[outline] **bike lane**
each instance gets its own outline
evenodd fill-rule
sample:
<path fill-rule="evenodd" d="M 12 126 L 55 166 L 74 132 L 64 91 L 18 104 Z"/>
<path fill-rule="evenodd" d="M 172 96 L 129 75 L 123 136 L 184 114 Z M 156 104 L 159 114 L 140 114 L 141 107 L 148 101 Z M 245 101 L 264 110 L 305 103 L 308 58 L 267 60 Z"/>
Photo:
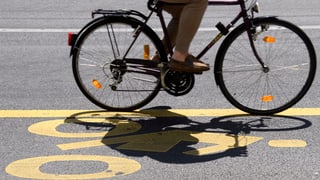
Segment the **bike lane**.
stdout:
<path fill-rule="evenodd" d="M 276 138 L 266 137 L 266 132 L 292 132 L 307 129 L 313 124 L 308 120 L 300 116 L 320 116 L 320 109 L 316 108 L 289 109 L 277 116 L 251 116 L 234 109 L 183 109 L 161 110 L 146 110 L 131 112 L 112 112 L 85 110 L 6 110 L 0 111 L 2 121 L 10 121 L 10 123 L 21 123 L 25 120 L 32 119 L 37 119 L 36 121 L 25 125 L 26 129 L 19 128 L 14 131 L 18 134 L 22 130 L 25 139 L 17 139 L 15 133 L 5 134 L 9 141 L 2 137 L 2 156 L 6 157 L 6 153 L 10 154 L 9 149 L 18 149 L 24 158 L 5 159 L 5 173 L 2 177 L 14 177 L 36 179 L 100 179 L 116 177 L 129 177 L 134 173 L 139 173 L 140 168 L 145 168 L 146 165 L 139 161 L 140 154 L 148 155 L 154 159 L 167 163 L 185 163 L 190 158 L 198 158 L 197 162 L 201 162 L 209 156 L 213 160 L 226 156 L 246 156 L 248 146 L 252 147 L 258 142 L 263 142 L 265 147 L 286 149 L 299 148 L 308 148 L 309 142 L 308 138 L 296 136 L 282 138 L 276 135 Z M 77 164 L 82 167 L 76 171 L 61 167 L 68 167 L 67 162 L 73 162 L 73 168 Z M 156 159 L 162 155 L 174 151 L 175 157 Z M 102 155 L 93 149 L 109 147 L 108 151 Z M 41 147 L 42 151 L 34 153 L 32 146 Z M 61 166 L 58 172 L 48 167 L 55 167 Z M 15 148 L 9 143 L 15 141 L 21 141 L 15 144 Z M 32 155 L 21 153 L 21 151 L 29 151 Z M 89 163 L 93 163 L 92 168 L 85 167 Z M 50 140 L 45 145 L 46 139 L 54 139 L 54 143 Z M 7 127 L 3 126 L 2 133 L 6 131 Z M 86 149 L 92 149 L 91 153 L 87 153 Z M 120 152 L 120 157 L 113 151 Z M 312 174 L 317 175 L 318 171 Z"/>

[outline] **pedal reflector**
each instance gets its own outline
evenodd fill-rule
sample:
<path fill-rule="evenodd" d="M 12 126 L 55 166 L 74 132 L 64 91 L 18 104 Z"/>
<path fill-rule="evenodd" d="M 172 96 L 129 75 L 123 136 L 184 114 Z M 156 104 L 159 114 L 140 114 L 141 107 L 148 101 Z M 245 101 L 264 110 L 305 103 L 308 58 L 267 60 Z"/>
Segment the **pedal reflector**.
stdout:
<path fill-rule="evenodd" d="M 98 80 L 94 79 L 93 79 L 92 83 L 95 88 L 100 89 L 102 88 L 102 86 Z"/>

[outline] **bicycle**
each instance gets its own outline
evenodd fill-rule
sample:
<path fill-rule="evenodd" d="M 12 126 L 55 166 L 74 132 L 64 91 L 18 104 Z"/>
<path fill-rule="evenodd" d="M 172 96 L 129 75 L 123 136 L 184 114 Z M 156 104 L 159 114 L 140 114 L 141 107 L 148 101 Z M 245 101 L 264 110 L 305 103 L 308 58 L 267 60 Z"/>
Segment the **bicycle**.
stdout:
<path fill-rule="evenodd" d="M 163 2 L 156 0 L 148 0 L 149 13 L 145 15 L 139 11 L 131 10 L 107 10 L 99 9 L 92 12 L 93 19 L 77 33 L 69 33 L 69 43 L 71 47 L 72 65 L 73 73 L 77 84 L 84 95 L 92 102 L 102 108 L 112 111 L 131 111 L 142 107 L 148 103 L 163 89 L 170 94 L 176 96 L 186 95 L 193 88 L 195 79 L 194 74 L 170 71 L 167 66 L 168 58 L 172 53 L 166 54 L 164 46 L 156 32 L 147 24 L 153 14 L 158 15 L 163 33 L 168 34 L 162 10 Z M 304 31 L 288 21 L 282 20 L 275 16 L 261 17 L 255 17 L 255 13 L 259 13 L 259 6 L 257 0 L 210 0 L 208 5 L 240 5 L 240 11 L 230 23 L 226 26 L 219 22 L 215 27 L 220 31 L 196 57 L 199 59 L 224 36 L 225 37 L 217 52 L 214 65 L 214 74 L 216 83 L 220 88 L 223 94 L 230 103 L 239 109 L 251 114 L 264 115 L 271 115 L 290 108 L 303 98 L 312 84 L 316 70 L 316 54 L 312 43 Z M 160 63 L 150 60 L 150 52 L 158 52 L 161 58 Z M 170 40 L 166 39 L 167 47 L 171 47 Z M 236 26 L 234 25 L 242 18 L 243 22 Z"/>

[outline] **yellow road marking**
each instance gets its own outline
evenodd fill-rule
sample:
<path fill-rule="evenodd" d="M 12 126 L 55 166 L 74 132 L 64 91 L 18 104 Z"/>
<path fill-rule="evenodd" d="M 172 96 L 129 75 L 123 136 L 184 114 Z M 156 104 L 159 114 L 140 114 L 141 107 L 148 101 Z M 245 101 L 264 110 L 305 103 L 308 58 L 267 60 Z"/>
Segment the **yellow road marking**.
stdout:
<path fill-rule="evenodd" d="M 122 144 L 116 148 L 120 149 L 136 151 L 157 152 L 166 152 L 168 151 L 182 141 L 197 143 L 204 143 L 208 146 L 201 148 L 194 148 L 194 150 L 183 152 L 185 154 L 196 156 L 202 156 L 228 150 L 234 148 L 244 147 L 263 139 L 262 137 L 248 136 L 237 135 L 232 136 L 228 134 L 216 133 L 211 133 L 191 131 L 179 130 L 174 130 L 170 131 L 158 132 L 151 133 L 118 137 L 93 140 L 77 142 L 56 145 L 62 150 L 71 150 L 83 148 L 102 146 L 109 145 L 118 144 Z"/>
<path fill-rule="evenodd" d="M 305 141 L 301 140 L 294 139 L 291 139 L 287 140 L 272 140 L 268 142 L 269 146 L 274 147 L 282 147 L 287 148 L 292 147 L 296 148 L 299 147 L 306 147 L 307 145 L 307 143 Z"/>
<path fill-rule="evenodd" d="M 68 119 L 67 121 L 63 119 L 51 120 L 47 121 L 43 121 L 33 124 L 28 128 L 29 132 L 40 135 L 47 136 L 67 138 L 87 138 L 94 137 L 115 136 L 133 133 L 138 131 L 141 129 L 141 125 L 139 123 L 122 119 L 112 119 L 112 120 L 104 118 L 81 118 L 81 122 L 92 123 L 99 123 L 102 125 L 112 125 L 109 127 L 115 126 L 115 127 L 111 129 L 113 130 L 108 132 L 104 131 L 95 133 L 75 133 L 61 132 L 57 130 L 58 126 L 62 125 L 66 123 L 75 123 L 78 121 L 74 119 Z"/>
<path fill-rule="evenodd" d="M 216 153 L 234 148 L 245 147 L 263 139 L 263 137 L 235 135 L 227 134 L 178 130 L 123 136 L 118 137 L 115 135 L 121 135 L 138 131 L 142 127 L 134 122 L 130 122 L 122 117 L 179 117 L 183 116 L 190 117 L 221 116 L 244 114 L 242 111 L 235 109 L 171 109 L 169 110 L 140 110 L 132 112 L 111 112 L 99 110 L 0 110 L 0 118 L 64 118 L 37 123 L 29 127 L 29 131 L 36 134 L 68 138 L 104 137 L 94 140 L 61 144 L 56 145 L 62 150 L 71 150 L 106 145 L 112 145 L 119 144 L 118 149 L 122 149 L 136 151 L 159 152 L 166 152 L 182 141 L 191 142 L 195 144 L 200 143 L 206 144 L 206 147 L 194 148 L 188 151 L 182 152 L 187 155 L 199 156 L 203 156 Z M 141 169 L 141 165 L 137 162 L 133 160 L 122 158 L 106 156 L 88 155 L 62 155 L 60 156 L 53 156 L 37 157 L 18 160 L 9 164 L 6 168 L 7 173 L 17 177 L 36 179 L 36 178 L 47 179 L 87 179 L 106 178 L 133 173 Z M 93 161 L 106 163 L 108 168 L 102 172 L 94 172 L 87 174 L 51 174 L 41 171 L 40 167 L 45 164 L 53 162 L 62 162 L 65 161 Z M 57 127 L 66 123 L 74 123 L 79 119 L 86 122 L 101 123 L 111 124 L 116 127 L 109 132 L 91 133 L 66 133 L 57 131 Z M 279 114 L 279 115 L 296 116 L 320 116 L 320 108 L 293 108 Z M 306 141 L 295 139 L 289 139 L 287 140 L 271 140 L 267 143 L 272 147 L 307 147 Z"/>
<path fill-rule="evenodd" d="M 38 179 L 50 179 L 55 180 L 55 179 L 59 180 L 64 179 L 98 179 L 103 178 L 103 179 L 117 176 L 121 175 L 125 175 L 133 173 L 141 169 L 141 165 L 136 161 L 124 158 L 108 156 L 88 155 L 58 155 L 56 156 L 52 156 L 36 157 L 25 159 L 18 160 L 9 164 L 6 168 L 6 172 L 14 176 L 23 178 Z M 45 172 L 41 172 L 40 167 L 45 164 L 52 162 L 62 162 L 65 161 L 91 161 L 102 162 L 107 165 L 107 169 L 101 172 L 92 173 L 88 174 L 50 174 Z"/>
<path fill-rule="evenodd" d="M 167 110 L 139 110 L 132 112 L 112 112 L 100 110 L 0 110 L 0 118 L 44 118 L 46 117 L 51 118 L 60 117 L 81 116 L 85 117 L 89 115 L 92 116 L 111 117 L 118 116 L 141 117 L 155 116 L 158 117 L 179 117 L 183 116 L 192 117 L 220 116 L 234 115 L 239 114 L 247 114 L 237 109 L 171 109 Z M 277 115 L 298 116 L 320 116 L 320 108 L 291 108 Z"/>

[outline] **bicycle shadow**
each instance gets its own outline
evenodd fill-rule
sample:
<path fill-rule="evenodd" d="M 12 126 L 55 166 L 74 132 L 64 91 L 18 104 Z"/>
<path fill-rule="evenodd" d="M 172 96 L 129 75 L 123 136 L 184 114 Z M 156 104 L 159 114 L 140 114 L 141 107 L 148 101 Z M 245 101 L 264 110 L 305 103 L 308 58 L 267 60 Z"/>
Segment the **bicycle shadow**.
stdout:
<path fill-rule="evenodd" d="M 123 113 L 118 113 L 112 117 L 104 117 L 107 119 L 138 123 L 140 126 L 139 130 L 134 132 L 130 128 L 122 129 L 123 132 L 119 135 L 111 135 L 108 133 L 100 140 L 104 145 L 117 151 L 127 156 L 140 157 L 147 156 L 160 162 L 181 164 L 203 162 L 215 160 L 227 157 L 246 157 L 250 154 L 247 150 L 247 146 L 262 139 L 262 137 L 254 136 L 250 134 L 255 131 L 265 132 L 272 131 L 290 131 L 302 129 L 310 127 L 312 123 L 305 119 L 296 117 L 282 116 L 277 115 L 273 116 L 233 115 L 213 118 L 206 122 L 201 122 L 198 117 L 191 118 L 170 111 L 170 107 L 156 107 L 149 109 L 145 109 L 138 112 L 136 117 Z M 88 129 L 107 129 L 111 132 L 116 129 L 116 124 L 102 123 L 91 123 L 82 121 L 80 117 L 88 115 L 98 116 L 106 111 L 91 111 L 89 112 L 84 112 L 72 115 L 65 120 L 66 123 L 70 123 L 72 118 L 72 123 L 83 125 Z"/>

